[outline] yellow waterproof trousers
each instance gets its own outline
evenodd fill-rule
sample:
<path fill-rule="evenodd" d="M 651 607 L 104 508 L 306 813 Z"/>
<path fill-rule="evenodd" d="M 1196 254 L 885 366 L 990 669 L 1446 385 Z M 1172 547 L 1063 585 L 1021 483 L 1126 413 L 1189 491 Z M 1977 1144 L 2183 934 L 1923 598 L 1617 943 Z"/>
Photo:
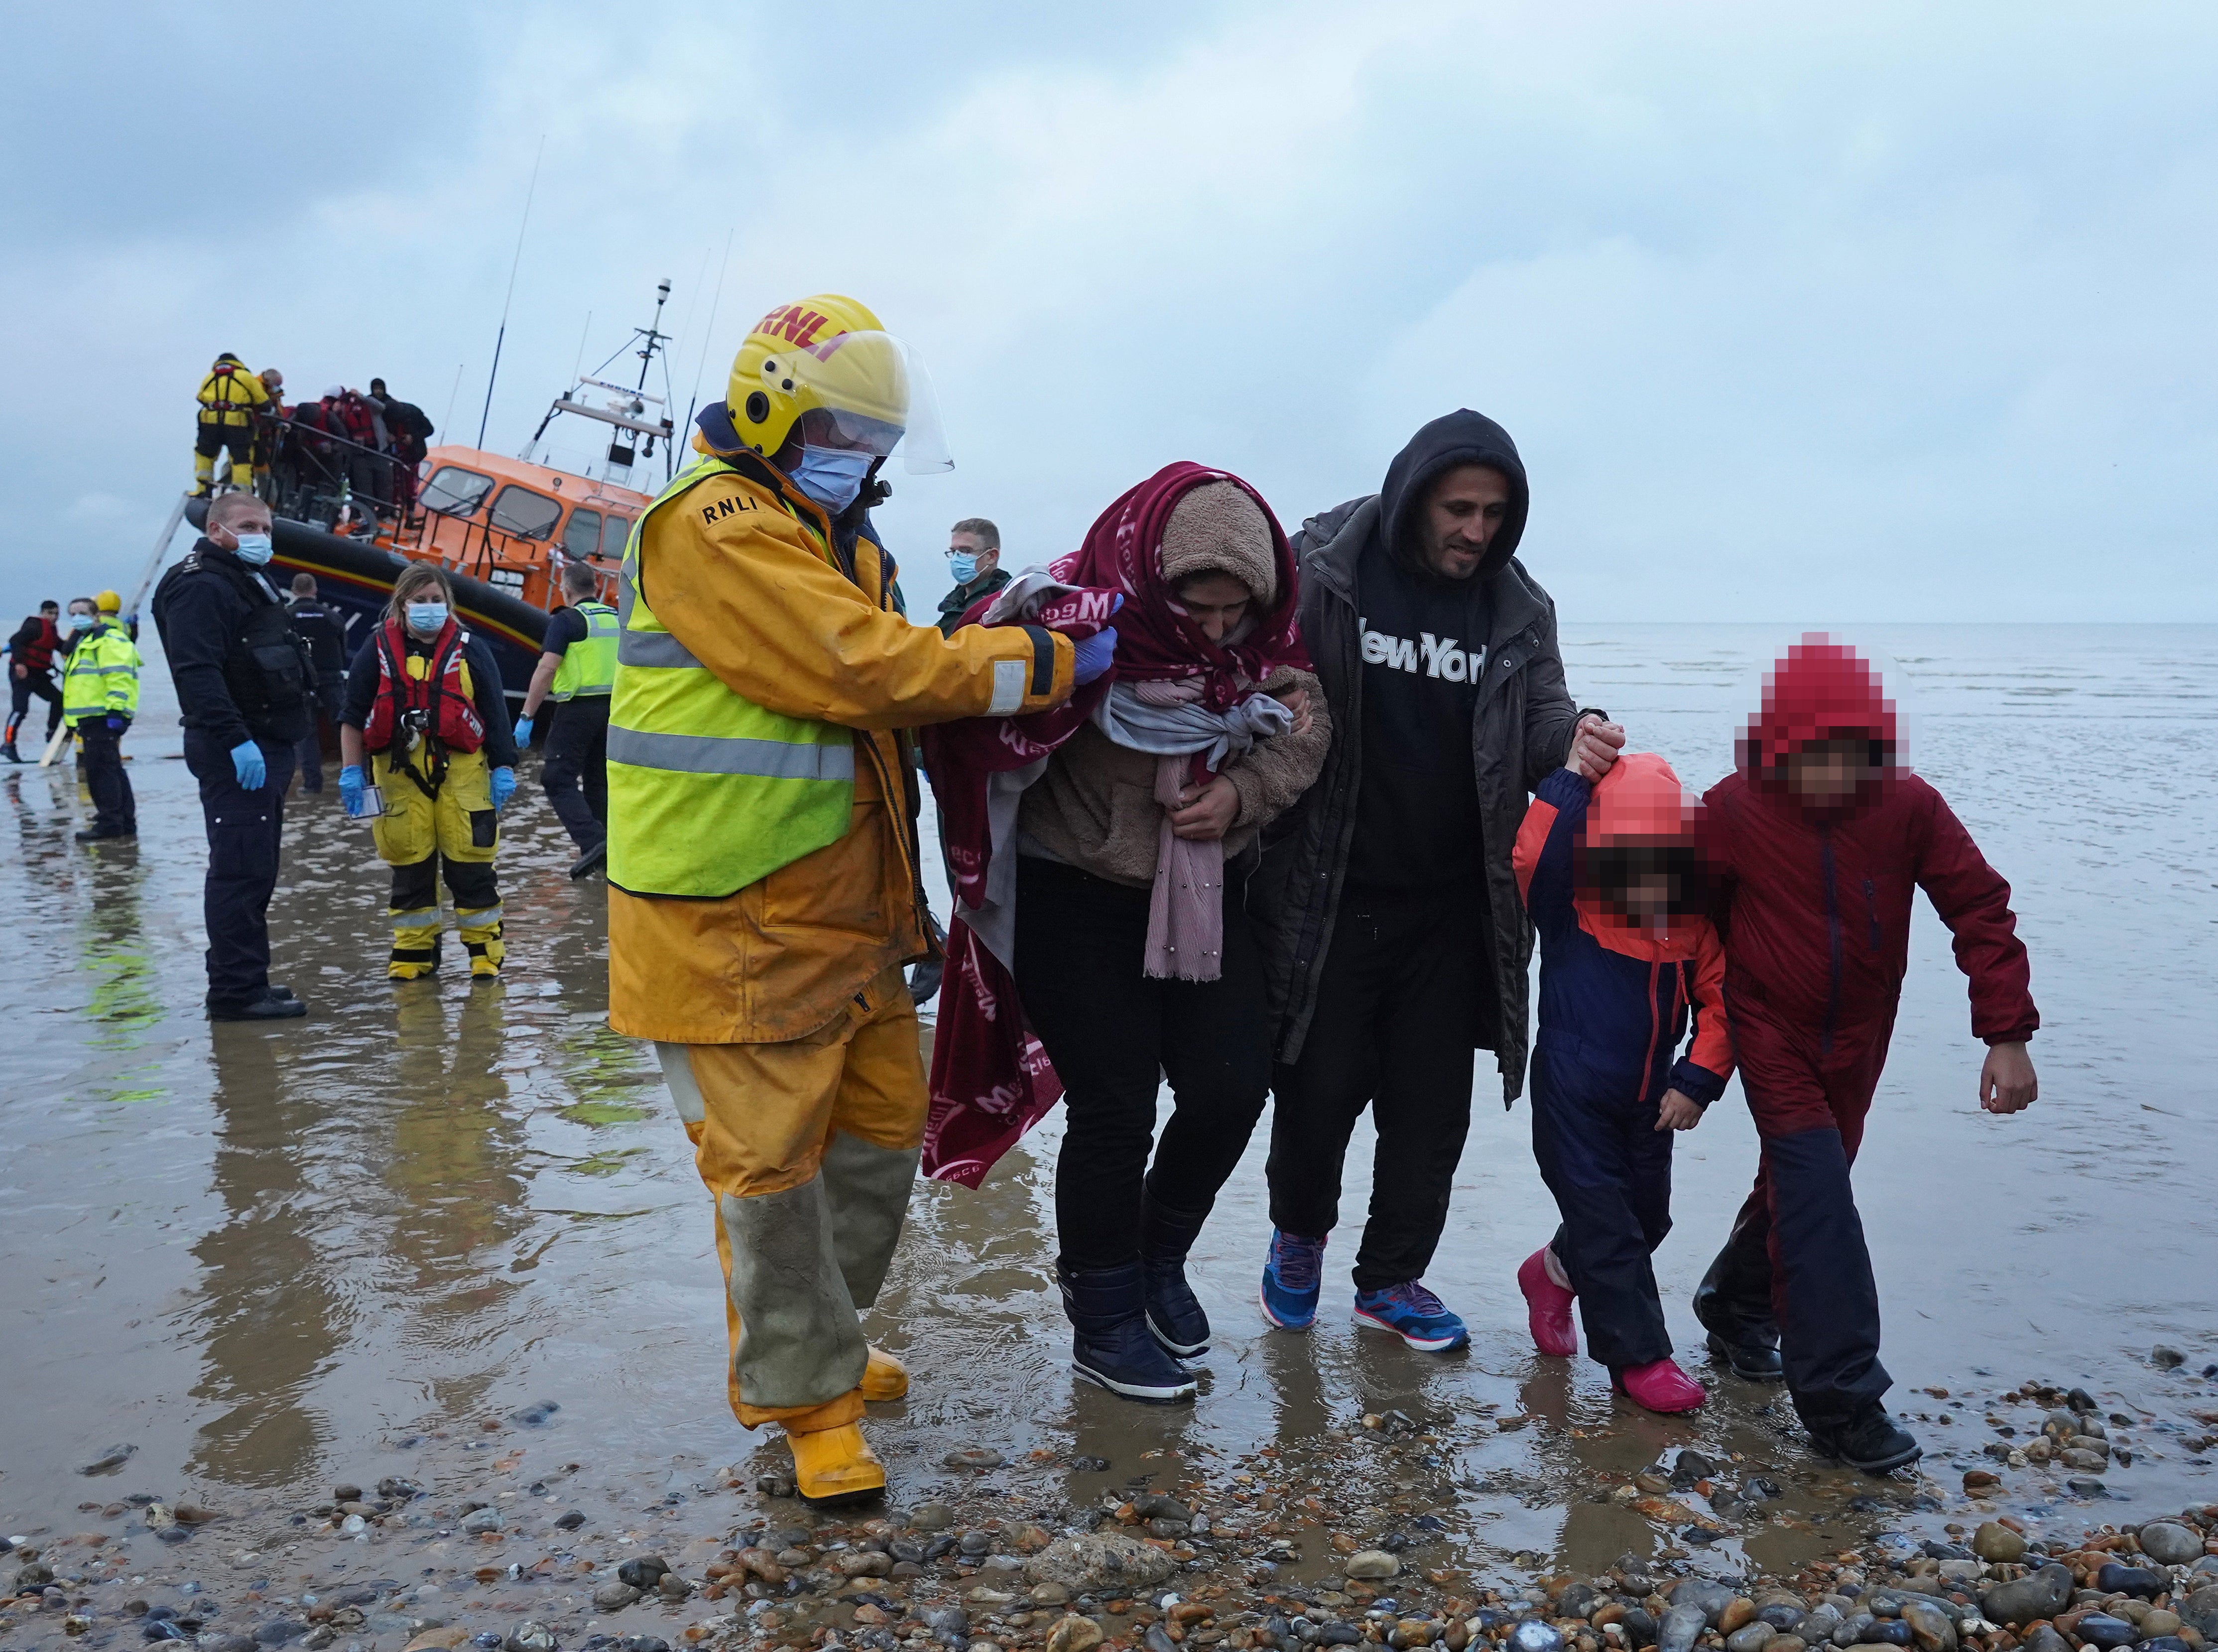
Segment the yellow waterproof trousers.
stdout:
<path fill-rule="evenodd" d="M 393 939 L 387 974 L 393 979 L 407 979 L 434 972 L 437 969 L 442 924 L 436 879 L 442 862 L 447 884 L 454 897 L 455 921 L 474 976 L 497 976 L 505 954 L 500 904 L 493 866 L 498 846 L 498 816 L 491 803 L 489 769 L 482 752 L 451 755 L 436 796 L 428 796 L 408 773 L 396 766 L 390 754 L 377 754 L 371 759 L 371 779 L 379 789 L 385 811 L 372 819 L 373 839 L 381 858 L 394 867 L 393 903 L 387 909 Z"/>
<path fill-rule="evenodd" d="M 861 1384 L 869 1351 L 858 1315 L 875 1302 L 900 1237 L 922 1141 L 928 1099 L 914 1009 L 899 967 L 884 970 L 827 1028 L 782 1043 L 656 1046 L 668 1086 L 696 1152 L 697 1168 L 716 1202 L 717 1249 L 727 1282 L 728 1399 L 736 1418 L 749 1429 L 775 1420 L 796 1433 L 839 1427 L 863 1416 Z"/>

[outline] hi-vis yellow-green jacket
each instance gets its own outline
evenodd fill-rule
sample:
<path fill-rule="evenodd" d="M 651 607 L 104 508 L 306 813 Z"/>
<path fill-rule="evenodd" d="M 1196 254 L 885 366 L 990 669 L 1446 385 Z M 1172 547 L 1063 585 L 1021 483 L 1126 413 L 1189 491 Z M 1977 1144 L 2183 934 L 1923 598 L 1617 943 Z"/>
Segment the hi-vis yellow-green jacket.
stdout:
<path fill-rule="evenodd" d="M 620 583 L 618 663 L 608 738 L 610 1026 L 627 1035 L 687 1044 L 784 1041 L 823 1028 L 883 969 L 927 954 L 915 825 L 919 784 L 906 729 L 972 716 L 1032 712 L 1060 703 L 1072 692 L 1075 655 L 1069 639 L 1033 627 L 968 628 L 951 639 L 893 611 L 894 562 L 865 531 L 844 548 L 825 513 L 758 455 L 705 458 L 679 475 L 634 526 Z"/>
<path fill-rule="evenodd" d="M 102 718 L 110 714 L 135 718 L 139 706 L 141 656 L 123 625 L 104 617 L 95 628 L 77 637 L 67 658 L 63 679 L 64 718 L 73 726 L 84 719 Z"/>

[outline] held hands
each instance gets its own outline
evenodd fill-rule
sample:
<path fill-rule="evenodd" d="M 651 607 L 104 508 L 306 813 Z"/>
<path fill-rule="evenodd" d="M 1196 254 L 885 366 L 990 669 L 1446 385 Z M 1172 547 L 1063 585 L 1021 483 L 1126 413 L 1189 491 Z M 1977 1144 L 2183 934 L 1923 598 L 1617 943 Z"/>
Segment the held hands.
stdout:
<path fill-rule="evenodd" d="M 237 784 L 245 791 L 260 791 L 266 783 L 267 774 L 265 761 L 257 745 L 251 739 L 241 742 L 231 748 L 229 755 L 233 764 Z"/>
<path fill-rule="evenodd" d="M 1626 739 L 1623 727 L 1590 714 L 1578 720 L 1565 766 L 1575 770 L 1591 784 L 1600 781 L 1614 765 Z"/>
<path fill-rule="evenodd" d="M 345 814 L 350 817 L 361 817 L 365 804 L 367 786 L 363 768 L 358 765 L 350 765 L 341 768 L 338 778 L 338 788 Z"/>
<path fill-rule="evenodd" d="M 517 785 L 515 772 L 511 767 L 495 767 L 490 772 L 489 781 L 492 805 L 496 811 L 500 810 L 514 793 Z"/>
<path fill-rule="evenodd" d="M 2037 1078 L 2024 1041 L 1998 1043 L 1990 1046 L 1979 1075 L 1980 1104 L 1984 1110 L 2001 1115 L 2018 1112 L 2037 1099 Z"/>
<path fill-rule="evenodd" d="M 1181 787 L 1180 806 L 1167 814 L 1174 835 L 1180 838 L 1199 841 L 1221 840 L 1235 823 L 1240 807 L 1239 792 L 1229 779 L 1221 775 L 1214 777 L 1205 786 Z"/>
<path fill-rule="evenodd" d="M 1674 1089 L 1668 1091 L 1661 1102 L 1656 1131 L 1686 1131 L 1696 1127 L 1702 1120 L 1703 1109 L 1682 1092 Z"/>
<path fill-rule="evenodd" d="M 529 715 L 517 717 L 513 726 L 513 738 L 519 749 L 530 746 L 535 719 Z"/>
<path fill-rule="evenodd" d="M 1271 695 L 1292 714 L 1293 722 L 1289 733 L 1298 736 L 1306 734 L 1313 726 L 1314 717 L 1310 697 L 1305 690 L 1297 686 L 1288 686 Z"/>

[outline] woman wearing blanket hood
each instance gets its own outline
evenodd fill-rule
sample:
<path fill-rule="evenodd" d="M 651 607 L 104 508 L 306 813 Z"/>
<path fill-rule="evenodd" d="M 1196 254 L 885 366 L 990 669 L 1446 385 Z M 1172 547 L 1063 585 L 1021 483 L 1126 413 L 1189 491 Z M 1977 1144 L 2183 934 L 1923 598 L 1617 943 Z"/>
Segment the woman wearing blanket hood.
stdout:
<path fill-rule="evenodd" d="M 1052 565 L 1053 582 L 1121 596 L 1113 671 L 1064 712 L 1018 719 L 1044 758 L 1001 779 L 1023 787 L 1012 826 L 978 846 L 979 879 L 999 891 L 1001 974 L 963 933 L 951 941 L 956 990 L 942 1009 L 963 1049 L 964 1016 L 1007 1017 L 1010 984 L 1059 1084 L 1069 1114 L 1057 1166 L 1058 1279 L 1075 1333 L 1074 1372 L 1123 1396 L 1156 1402 L 1191 1398 L 1196 1383 L 1183 1362 L 1207 1350 L 1209 1321 L 1184 1277 L 1183 1261 L 1261 1114 L 1272 1072 L 1262 975 L 1244 900 L 1261 833 L 1313 782 L 1329 744 L 1329 727 L 1295 625 L 1297 568 L 1281 527 L 1251 487 L 1226 473 L 1180 463 L 1130 491 L 1097 520 L 1081 551 Z M 935 1113 L 946 1113 L 950 1096 L 990 1094 L 980 1078 L 963 1087 L 935 1059 Z M 945 743 L 927 752 L 943 798 L 964 779 Z M 1175 1103 L 1159 1144 L 1154 1143 L 1158 1087 L 1168 1078 Z M 988 612 L 987 623 L 1019 618 L 1022 581 Z M 994 923 L 973 908 L 958 879 L 958 914 L 986 937 Z M 965 960 L 984 964 L 983 991 Z"/>

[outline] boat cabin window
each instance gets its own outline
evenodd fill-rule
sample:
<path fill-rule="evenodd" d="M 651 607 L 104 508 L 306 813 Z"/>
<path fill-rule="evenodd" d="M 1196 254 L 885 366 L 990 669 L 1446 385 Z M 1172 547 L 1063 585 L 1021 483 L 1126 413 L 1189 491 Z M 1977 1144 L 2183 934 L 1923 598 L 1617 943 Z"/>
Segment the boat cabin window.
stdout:
<path fill-rule="evenodd" d="M 493 486 L 493 478 L 449 464 L 438 469 L 424 488 L 418 498 L 424 507 L 449 515 L 465 518 L 474 514 Z"/>
<path fill-rule="evenodd" d="M 564 527 L 562 543 L 566 556 L 573 560 L 583 560 L 593 556 L 598 547 L 602 526 L 602 518 L 599 512 L 581 508 L 573 510 Z"/>
<path fill-rule="evenodd" d="M 493 526 L 505 532 L 529 539 L 550 538 L 554 526 L 561 515 L 561 506 L 554 500 L 514 484 L 504 488 L 493 503 L 489 519 Z"/>
<path fill-rule="evenodd" d="M 632 525 L 631 519 L 610 513 L 606 519 L 603 530 L 601 542 L 601 556 L 611 560 L 621 561 Z"/>

